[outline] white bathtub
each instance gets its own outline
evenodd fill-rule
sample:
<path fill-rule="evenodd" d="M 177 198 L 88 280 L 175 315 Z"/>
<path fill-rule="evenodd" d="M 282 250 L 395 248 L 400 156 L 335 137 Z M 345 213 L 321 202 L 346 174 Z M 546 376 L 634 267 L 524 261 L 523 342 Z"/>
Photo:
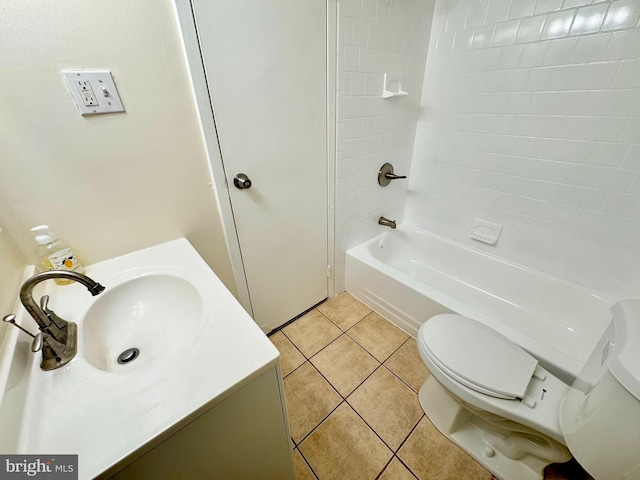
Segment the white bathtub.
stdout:
<path fill-rule="evenodd" d="M 604 295 L 538 271 L 509 262 L 431 233 L 401 224 L 396 230 L 391 230 L 346 252 L 346 290 L 415 338 L 419 326 L 437 313 L 454 312 L 481 321 L 510 338 L 535 356 L 544 367 L 569 384 L 578 373 L 609 321 L 609 307 L 616 301 Z"/>

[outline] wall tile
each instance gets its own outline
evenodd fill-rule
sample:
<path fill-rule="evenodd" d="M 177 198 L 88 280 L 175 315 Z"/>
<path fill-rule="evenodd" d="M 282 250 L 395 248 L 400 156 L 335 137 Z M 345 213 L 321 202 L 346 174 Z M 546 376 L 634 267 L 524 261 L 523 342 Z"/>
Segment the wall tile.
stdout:
<path fill-rule="evenodd" d="M 560 10 L 562 8 L 563 0 L 537 0 L 535 7 L 534 14 L 538 15 L 539 14 L 543 14 L 552 12 Z"/>
<path fill-rule="evenodd" d="M 628 191 L 632 185 L 635 177 L 635 172 L 624 169 L 610 168 L 605 168 L 602 173 L 597 186 L 600 189 L 615 192 L 619 192 L 624 193 Z"/>
<path fill-rule="evenodd" d="M 591 63 L 587 65 L 584 74 L 580 83 L 579 88 L 585 90 L 595 90 L 608 89 L 611 85 L 619 66 L 619 62 L 600 62 L 596 63 Z M 619 81 L 621 84 L 625 84 L 629 77 L 621 76 Z"/>
<path fill-rule="evenodd" d="M 540 37 L 546 20 L 545 14 L 533 17 L 521 19 L 516 38 L 516 42 L 520 43 L 537 41 Z"/>
<path fill-rule="evenodd" d="M 612 3 L 602 26 L 602 30 L 614 30 L 633 27 L 637 26 L 637 24 L 640 18 L 640 4 L 635 0 L 619 0 Z"/>
<path fill-rule="evenodd" d="M 604 59 L 607 60 L 619 60 L 634 59 L 640 57 L 640 29 L 635 29 L 613 32 L 606 51 Z"/>
<path fill-rule="evenodd" d="M 610 116 L 606 117 L 594 117 L 588 137 L 595 140 L 607 142 L 613 142 L 618 141 L 628 121 L 628 117 L 619 117 Z"/>
<path fill-rule="evenodd" d="M 589 5 L 593 3 L 593 0 L 564 0 L 563 7 L 563 8 L 567 9 L 568 8 L 586 5 Z"/>
<path fill-rule="evenodd" d="M 616 292 L 640 288 L 640 141 L 640 36 L 634 7 L 640 3 L 628 1 L 554 0 L 522 1 L 486 0 L 475 5 L 482 13 L 473 16 L 471 50 L 466 50 L 469 35 L 456 20 L 457 45 L 443 34 L 435 19 L 433 42 L 443 42 L 442 57 L 429 57 L 416 133 L 409 195 L 404 220 L 468 243 L 466 233 L 473 216 L 498 219 L 511 231 L 499 248 L 499 254 L 574 281 Z M 469 14 L 469 2 L 447 2 L 446 22 Z M 611 254 L 613 240 L 627 243 L 623 253 Z M 613 12 L 627 10 L 624 22 L 613 23 Z M 487 6 L 484 25 L 478 21 Z M 444 1 L 437 2 L 436 11 L 444 5 Z"/>
<path fill-rule="evenodd" d="M 346 72 L 358 72 L 360 64 L 360 49 L 352 46 L 345 46 L 344 51 L 344 68 Z"/>
<path fill-rule="evenodd" d="M 476 215 L 504 223 L 510 233 L 501 243 L 499 254 L 560 276 L 614 292 L 640 288 L 640 87 L 640 43 L 638 1 L 526 0 L 436 1 L 433 23 L 422 0 L 387 3 L 383 0 L 340 0 L 338 73 L 338 164 L 336 272 L 344 270 L 344 250 L 380 232 L 374 221 L 382 210 L 399 219 L 410 222 L 466 242 L 470 220 Z M 373 180 L 381 162 L 392 160 L 397 171 L 410 172 L 410 192 L 401 184 L 394 191 L 380 189 Z M 380 99 L 384 71 L 404 74 L 411 96 L 391 101 Z"/>
<path fill-rule="evenodd" d="M 530 0 L 512 0 L 511 7 L 509 11 L 508 18 L 511 19 L 516 19 L 526 17 L 533 15 L 536 5 L 536 3 Z"/>
<path fill-rule="evenodd" d="M 361 18 L 368 22 L 376 22 L 377 18 L 377 1 L 373 1 L 369 0 L 370 1 L 363 1 L 361 7 Z"/>
<path fill-rule="evenodd" d="M 491 0 L 489 3 L 486 20 L 486 24 L 494 24 L 502 21 L 506 21 L 509 17 L 509 12 L 511 4 L 511 0 Z"/>
<path fill-rule="evenodd" d="M 576 11 L 574 10 L 566 10 L 560 12 L 548 15 L 541 37 L 543 39 L 548 39 L 564 37 L 569 33 Z"/>
<path fill-rule="evenodd" d="M 613 88 L 635 88 L 639 86 L 638 78 L 640 78 L 640 59 L 633 60 L 627 60 L 620 62 L 619 66 L 612 81 L 611 86 Z"/>
<path fill-rule="evenodd" d="M 524 45 L 523 53 L 520 59 L 519 66 L 522 67 L 532 67 L 537 66 L 542 64 L 542 61 L 551 42 L 537 42 Z"/>
<path fill-rule="evenodd" d="M 640 171 L 640 145 L 631 145 L 623 161 L 622 166 L 624 168 L 636 170 Z"/>
<path fill-rule="evenodd" d="M 516 20 L 512 21 L 498 24 L 495 29 L 492 45 L 495 46 L 501 46 L 510 44 L 514 43 L 520 22 Z"/>
<path fill-rule="evenodd" d="M 640 205 L 640 196 L 610 192 L 605 199 L 599 211 L 619 216 L 632 217 Z"/>
<path fill-rule="evenodd" d="M 570 32 L 570 35 L 582 35 L 592 33 L 597 33 L 600 29 L 604 20 L 607 11 L 609 7 L 609 3 L 603 3 L 592 6 L 584 7 L 578 9 L 572 24 Z"/>
<path fill-rule="evenodd" d="M 345 9 L 344 10 L 344 16 L 351 17 L 360 18 L 361 14 L 362 6 L 362 0 L 344 0 Z"/>
<path fill-rule="evenodd" d="M 621 90 L 593 90 L 588 91 L 580 113 L 584 115 L 608 115 L 612 113 L 615 106 L 616 106 L 621 93 Z"/>
<path fill-rule="evenodd" d="M 456 32 L 453 46 L 453 52 L 459 52 L 471 49 L 473 43 L 474 29 L 467 29 L 465 30 L 461 30 Z"/>
<path fill-rule="evenodd" d="M 637 88 L 622 91 L 613 111 L 613 115 L 621 115 L 632 116 L 640 113 L 640 88 Z M 640 86 L 640 78 L 637 84 Z"/>
<path fill-rule="evenodd" d="M 401 2 L 380 0 L 338 0 L 338 90 L 336 99 L 338 119 L 336 134 L 337 175 L 336 198 L 336 290 L 340 291 L 344 286 L 344 253 L 346 249 L 380 232 L 376 220 L 383 209 L 390 217 L 400 219 L 404 208 L 404 184 L 385 190 L 380 188 L 375 180 L 378 169 L 385 161 L 392 161 L 397 171 L 408 171 L 410 162 L 421 93 L 431 27 L 442 33 L 446 30 L 441 21 L 432 22 L 434 0 L 406 0 Z M 411 93 L 408 97 L 385 100 L 381 98 L 384 72 L 398 74 L 403 78 L 403 86 Z M 453 31 L 450 36 L 444 35 L 434 42 L 432 50 L 443 55 L 451 55 L 457 31 Z M 443 66 L 455 70 L 457 62 L 457 53 L 453 60 L 442 61 Z M 462 29 L 465 16 L 457 13 L 451 19 L 462 18 Z"/>
<path fill-rule="evenodd" d="M 477 49 L 486 48 L 491 46 L 493 38 L 495 27 L 493 24 L 481 26 L 476 28 L 474 32 L 474 36 L 472 46 L 472 48 Z"/>
<path fill-rule="evenodd" d="M 611 36 L 610 34 L 600 34 L 580 37 L 576 46 L 572 62 L 575 63 L 583 63 L 598 62 L 605 59 L 605 53 L 608 49 Z"/>
<path fill-rule="evenodd" d="M 472 2 L 468 5 L 467 18 L 466 16 L 465 28 L 471 28 L 485 24 L 485 22 L 490 2 L 488 1 L 479 1 L 477 2 Z"/>
<path fill-rule="evenodd" d="M 636 116 L 630 118 L 620 138 L 620 141 L 630 143 L 638 142 L 638 139 L 640 139 L 640 117 Z"/>
<path fill-rule="evenodd" d="M 565 38 L 551 41 L 543 59 L 543 65 L 563 65 L 570 64 L 574 54 L 578 42 L 578 38 Z"/>
<path fill-rule="evenodd" d="M 351 40 L 351 45 L 361 47 L 366 47 L 368 42 L 368 27 L 369 23 L 367 21 L 358 19 L 353 19 L 353 28 Z"/>

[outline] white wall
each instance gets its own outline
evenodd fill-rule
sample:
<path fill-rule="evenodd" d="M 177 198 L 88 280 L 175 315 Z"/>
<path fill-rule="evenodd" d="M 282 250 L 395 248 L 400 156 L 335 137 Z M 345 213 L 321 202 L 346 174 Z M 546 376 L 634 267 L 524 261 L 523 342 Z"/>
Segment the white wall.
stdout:
<path fill-rule="evenodd" d="M 226 284 L 236 291 L 209 171 L 172 1 L 141 0 L 137 1 L 81 2 L 69 0 L 45 0 L 33 3 L 8 0 L 0 4 L 0 23 L 2 55 L 0 62 L 0 132 L 0 200 L 9 205 L 11 219 L 2 218 L 5 228 L 29 262 L 35 262 L 30 227 L 45 222 L 73 247 L 79 257 L 88 264 L 185 235 Z M 69 69 L 111 69 L 127 113 L 81 117 L 59 71 Z"/>
<path fill-rule="evenodd" d="M 410 189 L 404 220 L 568 279 L 623 296 L 638 296 L 640 281 L 640 19 L 640 3 L 636 0 L 603 1 L 577 0 L 437 0 L 411 171 Z M 505 225 L 498 247 L 489 247 L 467 239 L 473 216 Z"/>
<path fill-rule="evenodd" d="M 377 173 L 385 162 L 393 163 L 396 174 L 406 174 L 409 170 L 433 9 L 434 0 L 339 0 L 338 22 L 337 163 L 335 247 L 336 269 L 336 293 L 344 290 L 344 252 L 349 248 L 384 231 L 376 222 L 381 215 L 400 222 L 405 204 L 406 181 L 398 180 L 383 189 L 377 183 Z M 401 98 L 382 100 L 383 78 L 384 73 L 400 74 L 403 80 L 402 88 L 410 94 Z"/>
<path fill-rule="evenodd" d="M 4 231 L 0 231 L 0 264 L 3 266 L 0 269 L 0 318 L 14 311 L 14 306 L 16 302 L 19 288 L 23 275 L 25 265 L 23 257 L 15 247 Z M 10 327 L 4 322 L 0 322 L 0 343 L 1 345 L 5 330 Z"/>

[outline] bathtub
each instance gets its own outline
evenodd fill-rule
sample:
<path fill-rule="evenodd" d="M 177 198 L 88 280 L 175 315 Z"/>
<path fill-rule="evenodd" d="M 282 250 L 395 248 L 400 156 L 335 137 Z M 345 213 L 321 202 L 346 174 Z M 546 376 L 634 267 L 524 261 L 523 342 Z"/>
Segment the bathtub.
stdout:
<path fill-rule="evenodd" d="M 421 324 L 436 314 L 454 312 L 484 323 L 511 339 L 537 358 L 542 366 L 567 383 L 571 383 L 577 375 L 609 322 L 609 308 L 616 300 L 605 295 L 524 266 L 513 263 L 434 234 L 402 224 L 395 230 L 390 230 L 371 240 L 348 250 L 346 254 L 346 291 L 391 321 L 414 338 Z"/>

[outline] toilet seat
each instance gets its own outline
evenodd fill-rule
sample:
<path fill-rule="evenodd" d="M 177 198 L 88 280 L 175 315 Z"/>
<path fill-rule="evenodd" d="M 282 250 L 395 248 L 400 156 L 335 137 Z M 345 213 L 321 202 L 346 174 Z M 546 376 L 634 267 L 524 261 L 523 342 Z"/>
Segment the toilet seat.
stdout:
<path fill-rule="evenodd" d="M 428 355 L 432 362 L 453 379 L 473 390 L 486 395 L 509 400 L 522 399 L 538 364 L 537 360 L 506 337 L 483 324 L 469 318 L 454 314 L 442 314 L 433 317 L 423 325 L 419 332 L 418 340 L 424 354 Z"/>

